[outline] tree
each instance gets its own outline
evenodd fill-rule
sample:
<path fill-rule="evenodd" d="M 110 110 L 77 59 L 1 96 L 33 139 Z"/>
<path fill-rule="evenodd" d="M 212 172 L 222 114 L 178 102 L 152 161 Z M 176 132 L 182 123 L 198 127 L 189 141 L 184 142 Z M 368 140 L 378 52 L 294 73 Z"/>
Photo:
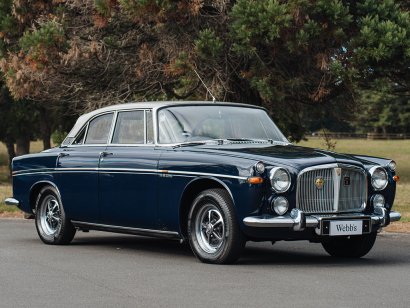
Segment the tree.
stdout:
<path fill-rule="evenodd" d="M 0 0 L 4 12 L 8 12 L 1 23 L 0 66 L 10 91 L 17 97 L 24 97 L 50 104 L 65 102 L 76 112 L 87 111 L 106 105 L 165 95 L 167 99 L 209 99 L 208 94 L 198 81 L 194 69 L 204 78 L 208 86 L 219 101 L 232 101 L 266 106 L 282 130 L 294 140 L 300 139 L 305 131 L 300 118 L 306 111 L 329 114 L 339 118 L 349 118 L 359 106 L 358 96 L 361 90 L 370 90 L 383 93 L 405 93 L 409 92 L 410 60 L 410 20 L 406 2 L 396 3 L 392 0 L 240 0 L 234 1 L 208 0 L 116 0 L 56 1 Z"/>
<path fill-rule="evenodd" d="M 14 100 L 10 95 L 9 89 L 0 82 L 0 141 L 4 142 L 7 148 L 8 156 L 9 175 L 11 178 L 11 164 L 13 157 L 21 155 L 28 154 L 30 150 L 30 140 L 36 140 L 38 136 L 38 111 L 35 103 L 24 99 Z M 16 143 L 16 152 L 14 149 L 14 143 Z"/>

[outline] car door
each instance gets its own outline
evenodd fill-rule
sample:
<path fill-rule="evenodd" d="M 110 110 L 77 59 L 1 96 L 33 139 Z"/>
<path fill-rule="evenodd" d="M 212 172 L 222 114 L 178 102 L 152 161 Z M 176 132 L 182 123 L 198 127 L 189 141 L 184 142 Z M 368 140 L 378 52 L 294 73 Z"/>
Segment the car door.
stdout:
<path fill-rule="evenodd" d="M 112 138 L 106 149 L 100 162 L 99 177 L 99 203 L 100 213 L 104 224 L 156 230 L 160 229 L 157 210 L 157 166 L 161 150 L 155 152 L 152 115 L 152 110 L 131 110 L 118 112 L 116 123 Z"/>
<path fill-rule="evenodd" d="M 87 222 L 101 222 L 98 205 L 98 171 L 100 155 L 106 148 L 114 117 L 114 113 L 110 112 L 95 117 L 89 121 L 77 136 L 71 145 L 65 148 L 59 155 L 56 167 L 56 179 L 66 214 L 70 219 Z"/>

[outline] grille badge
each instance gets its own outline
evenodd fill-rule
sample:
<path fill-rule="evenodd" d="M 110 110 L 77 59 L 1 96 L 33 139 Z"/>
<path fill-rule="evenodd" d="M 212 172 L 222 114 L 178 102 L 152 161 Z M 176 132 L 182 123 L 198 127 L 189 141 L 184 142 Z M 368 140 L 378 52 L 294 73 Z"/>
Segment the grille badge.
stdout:
<path fill-rule="evenodd" d="M 350 176 L 344 176 L 344 186 L 349 186 L 350 184 Z"/>
<path fill-rule="evenodd" d="M 338 176 L 340 176 L 341 172 L 341 170 L 342 169 L 338 168 L 336 170 Z"/>
<path fill-rule="evenodd" d="M 315 184 L 317 188 L 318 189 L 322 189 L 324 184 L 324 180 L 323 177 L 319 176 L 318 177 L 317 176 L 315 180 Z"/>

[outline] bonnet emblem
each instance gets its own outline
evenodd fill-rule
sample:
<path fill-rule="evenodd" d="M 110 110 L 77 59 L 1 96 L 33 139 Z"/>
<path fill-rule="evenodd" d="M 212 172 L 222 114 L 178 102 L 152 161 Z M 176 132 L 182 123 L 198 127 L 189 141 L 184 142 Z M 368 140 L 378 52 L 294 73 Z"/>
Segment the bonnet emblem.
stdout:
<path fill-rule="evenodd" d="M 322 188 L 324 184 L 324 179 L 321 177 L 316 177 L 315 182 L 315 184 L 318 189 L 322 189 Z"/>

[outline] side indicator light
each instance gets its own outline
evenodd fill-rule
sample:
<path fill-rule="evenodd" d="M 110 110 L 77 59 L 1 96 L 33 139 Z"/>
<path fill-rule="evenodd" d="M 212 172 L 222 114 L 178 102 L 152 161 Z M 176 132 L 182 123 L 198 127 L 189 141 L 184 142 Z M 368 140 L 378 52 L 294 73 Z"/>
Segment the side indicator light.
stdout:
<path fill-rule="evenodd" d="M 12 174 L 16 174 L 17 172 L 18 171 L 14 171 L 13 173 L 12 171 Z"/>
<path fill-rule="evenodd" d="M 250 177 L 249 179 L 248 177 L 248 182 L 254 184 L 259 184 L 263 182 L 263 179 L 260 177 Z"/>
<path fill-rule="evenodd" d="M 398 182 L 400 179 L 400 177 L 396 175 L 396 176 L 393 177 L 394 181 Z"/>

